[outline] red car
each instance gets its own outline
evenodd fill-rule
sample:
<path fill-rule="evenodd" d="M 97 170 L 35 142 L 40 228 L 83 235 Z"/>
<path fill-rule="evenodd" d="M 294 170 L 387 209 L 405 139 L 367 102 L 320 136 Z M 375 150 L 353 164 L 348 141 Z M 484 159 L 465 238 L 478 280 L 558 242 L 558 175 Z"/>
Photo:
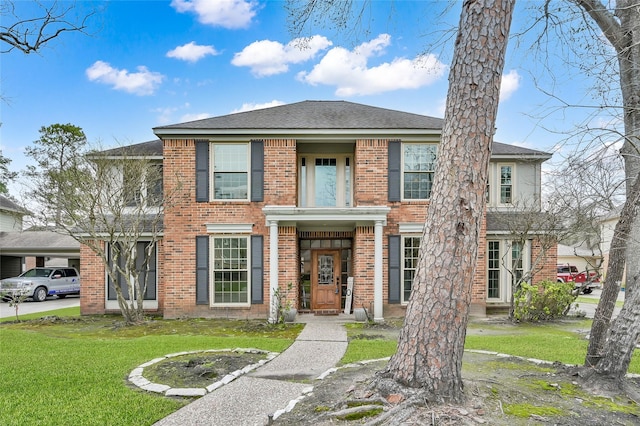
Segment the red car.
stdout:
<path fill-rule="evenodd" d="M 594 288 L 599 288 L 599 275 L 596 271 L 582 272 L 578 271 L 577 266 L 566 264 L 557 264 L 557 282 L 574 282 L 576 287 L 580 287 L 585 295 L 592 292 Z"/>

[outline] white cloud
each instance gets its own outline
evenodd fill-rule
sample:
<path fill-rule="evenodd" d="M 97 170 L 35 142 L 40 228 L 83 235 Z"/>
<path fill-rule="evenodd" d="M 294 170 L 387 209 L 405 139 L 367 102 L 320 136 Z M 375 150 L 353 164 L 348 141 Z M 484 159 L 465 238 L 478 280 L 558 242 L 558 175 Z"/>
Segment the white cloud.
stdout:
<path fill-rule="evenodd" d="M 383 54 L 386 47 L 391 44 L 391 37 L 387 34 L 382 34 L 375 39 L 362 44 L 351 51 L 341 47 L 332 48 L 317 65 L 309 72 L 304 72 L 297 74 L 300 80 L 312 85 L 324 84 L 337 86 L 336 95 L 345 97 L 359 95 L 366 95 L 386 92 L 401 89 L 414 89 L 434 83 L 445 74 L 447 66 L 438 60 L 435 55 L 422 55 L 413 59 L 397 58 L 373 67 L 368 67 L 368 61 L 371 57 Z"/>
<path fill-rule="evenodd" d="M 152 95 L 164 79 L 163 75 L 159 73 L 150 71 L 144 66 L 137 66 L 137 72 L 130 72 L 125 69 L 119 69 L 113 68 L 110 64 L 103 61 L 97 61 L 85 71 L 89 80 L 105 84 L 110 85 L 115 89 L 138 95 Z"/>
<path fill-rule="evenodd" d="M 285 45 L 275 41 L 265 40 L 257 41 L 247 46 L 240 52 L 235 54 L 231 64 L 238 66 L 246 66 L 251 68 L 251 72 L 258 77 L 267 76 L 283 73 L 288 71 L 289 64 L 301 63 L 315 57 L 318 52 L 323 50 L 333 44 L 325 37 L 316 35 L 305 41 L 298 39 L 292 41 Z"/>
<path fill-rule="evenodd" d="M 273 100 L 270 102 L 258 104 L 252 103 L 245 103 L 238 109 L 233 110 L 231 113 L 245 112 L 254 110 L 268 108 L 283 105 L 286 103 L 281 101 Z"/>
<path fill-rule="evenodd" d="M 197 15 L 199 22 L 203 24 L 231 29 L 247 28 L 256 14 L 259 5 L 257 1 L 247 0 L 172 0 L 171 5 L 175 10 L 181 13 L 191 12 Z"/>
<path fill-rule="evenodd" d="M 179 46 L 174 49 L 167 52 L 166 57 L 174 58 L 194 63 L 208 55 L 217 55 L 219 54 L 213 46 L 203 45 L 198 45 L 191 41 L 191 42 L 181 46 Z"/>
<path fill-rule="evenodd" d="M 503 74 L 502 79 L 500 91 L 500 101 L 504 101 L 510 98 L 513 93 L 518 89 L 520 85 L 521 77 L 516 70 L 510 70 L 508 74 Z"/>

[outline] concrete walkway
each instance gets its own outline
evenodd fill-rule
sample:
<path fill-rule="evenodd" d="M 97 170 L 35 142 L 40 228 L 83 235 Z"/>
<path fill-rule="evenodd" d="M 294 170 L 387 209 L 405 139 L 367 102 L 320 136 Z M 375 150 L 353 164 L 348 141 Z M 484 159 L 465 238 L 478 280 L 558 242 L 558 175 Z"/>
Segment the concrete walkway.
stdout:
<path fill-rule="evenodd" d="M 306 323 L 305 327 L 293 344 L 270 362 L 195 401 L 156 423 L 155 426 L 219 425 L 228 426 L 235 425 L 250 426 L 267 424 L 270 416 L 281 410 L 291 409 L 298 399 L 313 389 L 309 382 L 336 365 L 345 353 L 347 346 L 347 336 L 343 323 L 353 321 L 353 316 L 314 316 L 310 314 L 301 314 L 296 321 Z"/>

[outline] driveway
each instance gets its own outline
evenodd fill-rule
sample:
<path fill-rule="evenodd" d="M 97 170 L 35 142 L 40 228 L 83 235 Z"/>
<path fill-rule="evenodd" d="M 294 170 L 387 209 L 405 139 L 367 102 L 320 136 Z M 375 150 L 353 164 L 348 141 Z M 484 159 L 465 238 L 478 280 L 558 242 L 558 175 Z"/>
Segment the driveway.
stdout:
<path fill-rule="evenodd" d="M 601 293 L 601 289 L 595 289 L 592 293 L 588 295 L 580 295 L 581 298 L 586 298 L 591 299 L 592 303 L 584 303 L 578 302 L 578 311 L 583 311 L 586 313 L 586 317 L 593 319 Z M 624 301 L 625 292 L 621 291 L 618 295 L 618 301 Z M 621 307 L 614 307 L 613 319 L 617 316 L 620 311 Z"/>
<path fill-rule="evenodd" d="M 63 299 L 59 299 L 55 296 L 51 296 L 42 302 L 35 302 L 28 300 L 20 304 L 18 312 L 19 316 L 27 314 L 36 313 L 71 307 L 76 307 L 80 305 L 80 296 L 68 296 Z M 15 308 L 10 307 L 8 303 L 0 302 L 0 318 L 11 317 L 15 317 Z"/>

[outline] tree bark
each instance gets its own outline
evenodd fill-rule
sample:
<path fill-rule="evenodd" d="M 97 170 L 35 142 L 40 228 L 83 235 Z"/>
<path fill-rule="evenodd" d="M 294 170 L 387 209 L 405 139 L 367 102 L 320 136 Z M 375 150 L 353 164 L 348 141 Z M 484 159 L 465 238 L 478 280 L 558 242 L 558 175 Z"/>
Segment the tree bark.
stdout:
<path fill-rule="evenodd" d="M 475 271 L 481 223 L 485 210 L 487 172 L 496 117 L 504 59 L 515 0 L 466 0 L 463 4 L 451 71 L 444 124 L 434 185 L 421 244 L 419 261 L 397 351 L 388 364 L 386 375 L 403 385 L 423 388 L 426 398 L 433 402 L 460 402 L 464 399 L 461 368 L 472 287 Z"/>
<path fill-rule="evenodd" d="M 600 0 L 572 0 L 586 11 L 599 27 L 616 52 L 619 68 L 619 81 L 622 97 L 624 129 L 624 142 L 620 153 L 624 156 L 627 196 L 626 208 L 637 195 L 633 193 L 638 184 L 637 180 L 640 175 L 640 2 L 636 0 L 617 0 L 613 14 Z M 615 269 L 608 271 L 600 303 L 597 309 L 592 326 L 589 349 L 585 362 L 587 366 L 597 364 L 598 370 L 605 374 L 605 368 L 619 369 L 622 364 L 597 362 L 601 353 L 610 354 L 615 350 L 616 342 L 609 340 L 615 337 L 622 339 L 621 346 L 627 343 L 626 336 L 620 335 L 622 327 L 616 331 L 610 330 L 605 339 L 618 291 L 616 282 L 622 278 L 615 278 L 620 272 Z M 628 222 L 616 227 L 619 240 L 612 243 L 610 256 L 613 258 L 622 248 L 618 246 L 615 254 L 613 244 L 624 245 L 627 276 L 625 288 L 626 300 L 630 299 L 635 291 L 635 277 L 640 276 L 640 221 L 634 219 L 638 211 L 621 213 L 621 219 Z M 633 314 L 622 309 L 621 315 L 629 319 L 634 318 Z M 627 327 L 629 333 L 638 328 L 638 322 L 635 327 Z M 624 234 L 624 229 L 617 230 L 619 226 L 628 228 L 628 232 Z M 636 202 L 632 201 L 630 207 L 635 207 Z M 625 268 L 617 264 L 614 268 Z M 640 321 L 640 317 L 635 317 L 636 321 Z M 609 272 L 615 276 L 609 277 Z"/>
<path fill-rule="evenodd" d="M 621 212 L 619 220 L 615 227 L 609 254 L 609 261 L 601 295 L 594 317 L 591 328 L 589 344 L 585 361 L 585 367 L 595 366 L 600 361 L 605 341 L 605 335 L 608 330 L 619 292 L 624 273 L 625 263 L 629 233 L 636 217 L 640 200 L 640 177 L 637 177 L 634 184 Z"/>

